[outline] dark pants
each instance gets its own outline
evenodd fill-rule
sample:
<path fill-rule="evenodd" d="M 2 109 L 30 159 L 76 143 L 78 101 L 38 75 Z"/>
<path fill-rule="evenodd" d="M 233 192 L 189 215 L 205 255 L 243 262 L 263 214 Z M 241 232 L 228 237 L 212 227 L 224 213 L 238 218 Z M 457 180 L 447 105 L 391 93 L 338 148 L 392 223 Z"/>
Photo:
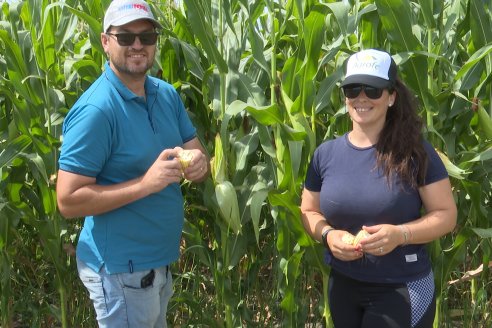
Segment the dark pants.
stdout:
<path fill-rule="evenodd" d="M 354 280 L 332 270 L 329 282 L 329 300 L 332 319 L 336 328 L 411 328 L 423 328 L 432 327 L 435 313 L 435 299 L 432 273 L 426 278 L 414 284 L 396 284 L 370 283 Z M 410 298 L 410 287 L 414 296 Z"/>

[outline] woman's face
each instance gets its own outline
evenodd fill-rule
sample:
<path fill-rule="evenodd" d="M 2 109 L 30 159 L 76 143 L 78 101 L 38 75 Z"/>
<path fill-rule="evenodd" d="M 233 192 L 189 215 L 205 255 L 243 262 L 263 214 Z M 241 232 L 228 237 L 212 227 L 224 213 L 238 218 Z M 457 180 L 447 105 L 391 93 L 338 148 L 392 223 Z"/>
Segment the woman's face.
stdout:
<path fill-rule="evenodd" d="M 373 100 L 374 94 L 371 98 L 367 96 L 366 92 L 362 86 L 362 89 L 358 95 L 354 98 L 345 97 L 346 108 L 353 122 L 361 127 L 367 127 L 374 126 L 382 129 L 385 121 L 388 108 L 394 104 L 396 97 L 396 92 L 391 93 L 386 89 L 383 90 L 379 98 Z M 355 95 L 352 92 L 352 97 Z"/>

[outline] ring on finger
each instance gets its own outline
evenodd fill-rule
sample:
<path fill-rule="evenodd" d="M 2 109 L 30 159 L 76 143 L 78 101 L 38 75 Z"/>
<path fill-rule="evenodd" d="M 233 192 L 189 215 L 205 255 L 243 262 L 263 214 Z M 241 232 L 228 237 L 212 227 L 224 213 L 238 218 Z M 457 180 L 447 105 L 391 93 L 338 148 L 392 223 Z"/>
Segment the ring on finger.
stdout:
<path fill-rule="evenodd" d="M 381 253 L 385 252 L 384 251 L 383 247 L 379 247 L 379 252 Z"/>

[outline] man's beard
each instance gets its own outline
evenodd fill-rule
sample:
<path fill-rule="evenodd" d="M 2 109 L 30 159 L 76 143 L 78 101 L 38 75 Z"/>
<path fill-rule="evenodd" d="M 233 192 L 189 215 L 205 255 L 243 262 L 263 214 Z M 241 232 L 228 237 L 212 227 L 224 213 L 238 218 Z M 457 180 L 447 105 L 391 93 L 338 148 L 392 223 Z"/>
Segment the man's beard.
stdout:
<path fill-rule="evenodd" d="M 152 66 L 152 62 L 148 62 L 146 61 L 144 68 L 141 68 L 141 66 L 136 67 L 132 68 L 123 61 L 115 60 L 113 59 L 115 58 L 110 58 L 112 63 L 116 70 L 117 70 L 121 73 L 132 76 L 137 77 L 145 76 L 147 72 Z M 145 57 L 148 58 L 150 57 Z"/>

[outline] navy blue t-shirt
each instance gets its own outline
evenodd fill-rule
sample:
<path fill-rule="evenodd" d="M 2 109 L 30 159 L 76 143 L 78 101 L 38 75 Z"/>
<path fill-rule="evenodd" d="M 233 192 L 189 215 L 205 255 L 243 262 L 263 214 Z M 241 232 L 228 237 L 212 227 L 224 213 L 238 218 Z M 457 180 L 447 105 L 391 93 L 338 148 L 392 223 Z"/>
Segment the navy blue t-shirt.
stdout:
<path fill-rule="evenodd" d="M 421 217 L 422 203 L 418 190 L 402 184 L 398 177 L 393 178 L 390 184 L 376 164 L 376 147 L 360 148 L 352 145 L 346 135 L 323 143 L 315 151 L 306 176 L 305 188 L 314 192 L 320 192 L 320 209 L 330 226 L 356 234 L 364 225 L 368 226 L 380 224 L 403 224 Z M 341 261 L 335 258 L 328 249 L 327 262 L 335 270 L 354 279 L 371 282 L 402 283 L 416 280 L 430 273 L 431 264 L 424 245 L 407 245 L 397 247 L 389 254 L 382 256 L 365 255 L 361 259 L 353 261 Z M 424 146 L 429 158 L 428 168 L 424 185 L 430 184 L 448 177 L 445 167 L 435 150 L 428 142 L 424 141 Z"/>

